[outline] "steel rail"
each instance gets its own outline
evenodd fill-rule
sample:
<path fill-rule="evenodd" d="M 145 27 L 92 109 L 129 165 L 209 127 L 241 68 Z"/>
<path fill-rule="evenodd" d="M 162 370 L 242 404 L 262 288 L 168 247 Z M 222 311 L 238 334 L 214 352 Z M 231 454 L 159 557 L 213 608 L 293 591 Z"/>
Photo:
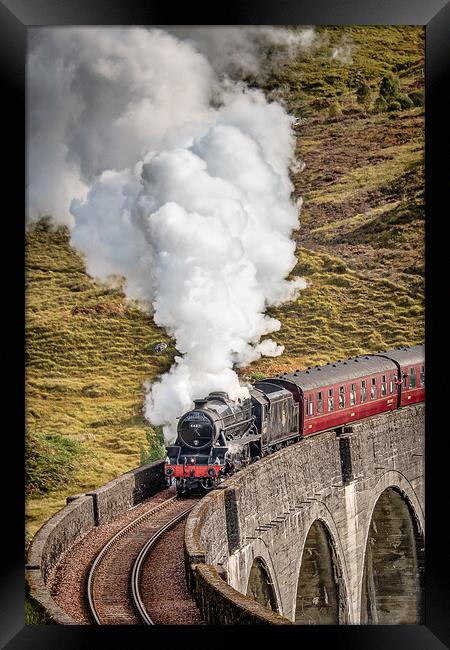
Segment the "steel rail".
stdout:
<path fill-rule="evenodd" d="M 128 533 L 154 514 L 164 509 L 179 498 L 175 496 L 164 501 L 141 515 L 118 531 L 103 547 L 95 559 L 90 569 L 87 582 L 87 595 L 89 610 L 96 624 L 100 625 L 102 624 L 96 607 L 93 590 L 95 574 L 102 561 L 110 549 Z"/>
<path fill-rule="evenodd" d="M 134 563 L 131 575 L 131 591 L 133 604 L 141 620 L 147 625 L 155 625 L 148 612 L 143 602 L 140 590 L 140 581 L 142 568 L 149 553 L 157 542 L 167 531 L 173 527 L 180 521 L 193 509 L 196 503 L 179 514 L 157 531 L 151 537 L 142 548 Z"/>

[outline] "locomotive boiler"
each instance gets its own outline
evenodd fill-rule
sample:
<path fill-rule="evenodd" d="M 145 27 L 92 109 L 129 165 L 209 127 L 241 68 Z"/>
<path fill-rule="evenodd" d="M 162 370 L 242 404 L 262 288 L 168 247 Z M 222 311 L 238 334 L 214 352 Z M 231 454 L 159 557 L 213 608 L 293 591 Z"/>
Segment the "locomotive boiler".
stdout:
<path fill-rule="evenodd" d="M 167 448 L 167 460 L 165 472 L 167 477 L 176 480 L 177 490 L 181 492 L 198 488 L 208 490 L 215 486 L 224 475 L 241 466 L 248 455 L 247 446 L 252 439 L 257 439 L 258 435 L 250 399 L 237 402 L 230 400 L 226 392 L 212 392 L 205 399 L 194 401 L 194 409 L 181 416 L 177 429 L 177 437 L 175 443 Z M 234 444 L 239 439 L 243 444 Z"/>
<path fill-rule="evenodd" d="M 259 380 L 249 389 L 250 397 L 233 402 L 225 392 L 212 392 L 203 399 L 194 401 L 194 408 L 180 417 L 175 442 L 166 448 L 165 474 L 170 483 L 175 480 L 178 494 L 196 490 L 209 490 L 215 487 L 228 475 L 268 454 L 299 441 L 304 437 L 331 429 L 340 430 L 349 423 L 387 411 L 407 406 L 425 400 L 425 366 L 424 345 L 416 345 L 353 358 Z"/>

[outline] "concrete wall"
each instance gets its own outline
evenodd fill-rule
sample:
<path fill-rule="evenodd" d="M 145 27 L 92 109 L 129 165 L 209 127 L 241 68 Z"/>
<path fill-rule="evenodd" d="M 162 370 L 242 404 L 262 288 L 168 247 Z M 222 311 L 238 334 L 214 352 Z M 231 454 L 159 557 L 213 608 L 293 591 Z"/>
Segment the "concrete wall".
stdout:
<path fill-rule="evenodd" d="M 331 541 L 340 597 L 339 622 L 359 623 L 361 619 L 361 600 L 365 552 L 373 510 L 384 489 L 394 486 L 408 503 L 421 535 L 424 530 L 424 405 L 416 405 L 355 423 L 347 432 L 339 436 L 333 431 L 312 436 L 253 465 L 226 482 L 224 489 L 216 491 L 204 499 L 189 516 L 185 539 L 186 561 L 192 589 L 200 606 L 205 599 L 202 594 L 204 573 L 199 581 L 201 563 L 216 568 L 236 593 L 245 594 L 252 565 L 256 558 L 261 558 L 269 571 L 281 615 L 294 622 L 297 603 L 297 588 L 305 541 L 312 525 L 317 519 L 323 523 Z M 228 603 L 223 619 L 229 621 L 232 608 Z M 215 618 L 220 623 L 221 609 L 216 607 Z"/>
<path fill-rule="evenodd" d="M 79 541 L 82 537 L 96 526 L 110 522 L 112 519 L 165 487 L 164 470 L 164 460 L 143 466 L 125 474 L 92 492 L 67 498 L 67 506 L 58 512 L 42 526 L 33 539 L 28 552 L 26 571 L 27 589 L 30 596 L 45 612 L 50 622 L 62 624 L 78 624 L 73 619 L 60 609 L 51 597 L 46 587 L 49 571 L 55 566 L 62 554 Z"/>

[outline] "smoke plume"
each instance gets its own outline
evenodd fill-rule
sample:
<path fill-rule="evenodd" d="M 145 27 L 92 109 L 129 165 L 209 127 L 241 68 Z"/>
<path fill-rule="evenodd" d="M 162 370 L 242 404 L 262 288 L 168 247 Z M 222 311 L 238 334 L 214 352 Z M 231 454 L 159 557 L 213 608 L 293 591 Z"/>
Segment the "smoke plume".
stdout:
<path fill-rule="evenodd" d="M 211 390 L 226 390 L 234 399 L 249 394 L 232 368 L 247 365 L 261 356 L 278 356 L 284 349 L 265 336 L 280 329 L 280 322 L 264 313 L 268 307 L 292 299 L 305 282 L 285 280 L 296 261 L 292 231 L 298 227 L 299 204 L 293 203 L 289 166 L 295 164 L 292 119 L 278 103 L 268 102 L 260 91 L 248 88 L 238 80 L 243 73 L 262 74 L 261 56 L 271 47 L 271 64 L 280 65 L 279 49 L 287 57 L 314 47 L 314 30 L 246 29 L 170 30 L 135 28 L 53 28 L 34 30 L 30 39 L 28 66 L 28 217 L 31 222 L 46 214 L 71 229 L 71 243 L 85 255 L 88 274 L 103 280 L 119 275 L 125 277 L 125 292 L 151 313 L 155 322 L 171 335 L 180 354 L 169 372 L 149 386 L 144 413 L 154 425 L 163 425 L 168 440 L 174 435 L 177 417 Z"/>

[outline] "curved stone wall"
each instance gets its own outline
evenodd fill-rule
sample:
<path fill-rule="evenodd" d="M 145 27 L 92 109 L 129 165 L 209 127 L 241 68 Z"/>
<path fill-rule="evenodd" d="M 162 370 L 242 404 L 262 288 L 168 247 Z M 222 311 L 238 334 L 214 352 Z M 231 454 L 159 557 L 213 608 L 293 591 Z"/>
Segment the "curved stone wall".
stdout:
<path fill-rule="evenodd" d="M 419 531 L 424 531 L 424 405 L 415 405 L 400 410 L 380 415 L 354 424 L 343 432 L 329 431 L 311 437 L 280 451 L 245 469 L 202 500 L 189 516 L 185 533 L 185 554 L 188 583 L 207 620 L 212 616 L 204 604 L 217 592 L 213 617 L 216 623 L 236 623 L 242 620 L 242 607 L 246 610 L 247 622 L 290 622 L 296 621 L 297 591 L 303 552 L 310 527 L 318 520 L 322 523 L 329 537 L 339 596 L 339 622 L 361 622 L 361 594 L 366 543 L 374 507 L 381 493 L 388 487 L 395 487 L 409 503 Z M 261 558 L 268 569 L 283 619 L 245 596 L 251 569 L 256 557 Z M 311 595 L 311 603 L 323 606 L 326 586 L 319 581 L 316 595 Z"/>
<path fill-rule="evenodd" d="M 109 522 L 115 517 L 165 487 L 164 469 L 164 461 L 162 460 L 138 468 L 121 476 L 92 492 L 67 498 L 67 505 L 44 524 L 34 537 L 28 551 L 26 571 L 27 590 L 30 596 L 45 613 L 48 622 L 69 625 L 78 623 L 68 615 L 55 603 L 46 587 L 49 572 L 57 563 L 63 553 L 76 543 L 87 533 L 96 526 Z"/>

